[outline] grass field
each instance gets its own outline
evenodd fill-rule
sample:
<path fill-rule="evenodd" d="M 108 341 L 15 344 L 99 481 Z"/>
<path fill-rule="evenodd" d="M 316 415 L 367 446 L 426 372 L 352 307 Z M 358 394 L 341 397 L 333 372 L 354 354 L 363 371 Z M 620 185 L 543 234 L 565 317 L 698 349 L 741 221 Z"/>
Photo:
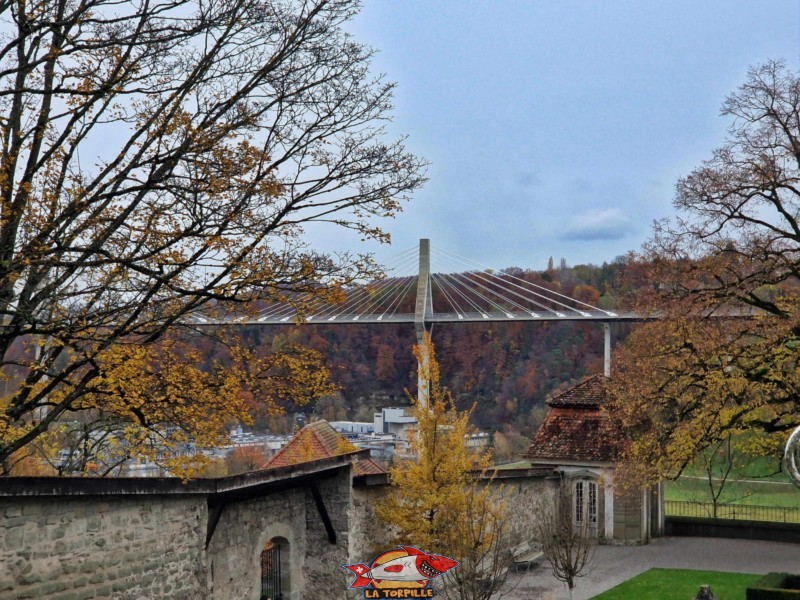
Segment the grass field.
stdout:
<path fill-rule="evenodd" d="M 772 479 L 768 481 L 738 481 L 727 484 L 723 496 L 723 501 L 727 500 L 742 504 L 769 506 L 800 507 L 800 490 L 786 480 Z M 665 483 L 665 500 L 699 501 L 706 502 L 710 501 L 708 482 L 701 478 L 681 477 L 677 481 Z"/>
<path fill-rule="evenodd" d="M 747 586 L 759 580 L 763 575 L 756 575 L 719 572 L 653 568 L 593 598 L 593 600 L 629 600 L 633 598 L 640 600 L 687 600 L 695 597 L 702 584 L 709 584 L 716 597 L 725 600 L 745 600 Z"/>
<path fill-rule="evenodd" d="M 786 474 L 781 472 L 780 459 L 773 456 L 762 456 L 760 457 L 748 457 L 743 464 L 742 459 L 737 460 L 732 473 L 734 478 L 743 479 L 756 479 L 771 480 L 783 482 L 789 482 L 789 478 Z M 684 475 L 701 476 L 705 477 L 705 470 L 700 466 L 695 464 L 687 466 Z"/>

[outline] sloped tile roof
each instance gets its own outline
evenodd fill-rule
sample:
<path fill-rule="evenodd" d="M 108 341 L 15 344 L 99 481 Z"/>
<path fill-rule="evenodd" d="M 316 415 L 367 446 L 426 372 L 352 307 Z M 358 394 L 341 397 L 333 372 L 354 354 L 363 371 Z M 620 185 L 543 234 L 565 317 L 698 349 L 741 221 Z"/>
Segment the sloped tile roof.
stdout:
<path fill-rule="evenodd" d="M 275 468 L 328 458 L 342 454 L 355 451 L 355 447 L 342 436 L 325 420 L 319 420 L 308 425 L 299 431 L 286 445 L 267 461 L 263 468 Z"/>
<path fill-rule="evenodd" d="M 614 462 L 618 460 L 626 442 L 626 436 L 620 423 L 610 418 L 606 413 L 595 409 L 573 408 L 553 408 L 549 413 L 523 457 L 534 462 L 538 460 L 580 462 Z"/>
<path fill-rule="evenodd" d="M 388 472 L 371 459 L 363 459 L 353 463 L 353 476 L 374 475 L 386 475 Z"/>
<path fill-rule="evenodd" d="M 546 418 L 523 457 L 532 461 L 564 462 L 614 462 L 618 460 L 627 442 L 627 437 L 621 423 L 613 419 L 602 408 L 607 403 L 606 378 L 601 375 L 593 375 L 583 380 L 573 387 L 547 401 L 550 409 Z"/>
<path fill-rule="evenodd" d="M 585 407 L 598 408 L 606 404 L 607 394 L 605 387 L 606 383 L 606 378 L 602 375 L 594 375 L 586 378 L 573 387 L 558 395 L 546 401 L 549 406 L 554 407 Z"/>

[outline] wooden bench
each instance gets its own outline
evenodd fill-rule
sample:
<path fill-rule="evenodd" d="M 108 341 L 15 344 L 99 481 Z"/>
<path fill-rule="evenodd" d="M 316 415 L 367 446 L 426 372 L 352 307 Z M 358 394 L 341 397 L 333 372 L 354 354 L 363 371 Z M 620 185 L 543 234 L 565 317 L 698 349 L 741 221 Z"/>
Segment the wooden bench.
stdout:
<path fill-rule="evenodd" d="M 530 567 L 538 565 L 544 555 L 543 552 L 528 542 L 524 542 L 514 549 L 512 557 L 512 566 L 515 572 L 525 571 L 529 571 Z"/>

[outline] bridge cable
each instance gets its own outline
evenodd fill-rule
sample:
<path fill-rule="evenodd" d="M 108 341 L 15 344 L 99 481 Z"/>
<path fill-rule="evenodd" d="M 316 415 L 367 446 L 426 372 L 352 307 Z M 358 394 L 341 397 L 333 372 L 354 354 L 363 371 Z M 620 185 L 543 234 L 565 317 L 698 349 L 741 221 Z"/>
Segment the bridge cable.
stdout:
<path fill-rule="evenodd" d="M 347 314 L 352 314 L 356 313 L 366 304 L 368 308 L 378 305 L 385 300 L 394 296 L 392 289 L 398 279 L 404 279 L 405 275 L 401 278 L 395 276 L 386 278 L 360 286 L 354 290 L 351 298 L 341 305 L 332 305 L 314 315 L 314 318 L 322 318 L 333 313 L 333 317 L 328 320 L 334 320 L 340 316 Z M 410 274 L 413 273 L 414 261 L 414 256 L 404 264 L 404 271 Z M 371 292 L 369 289 L 370 286 L 374 286 Z M 362 311 L 359 315 L 364 314 Z"/>
<path fill-rule="evenodd" d="M 575 308 L 554 299 L 543 294 L 516 284 L 511 281 L 506 281 L 505 284 L 515 287 L 535 296 L 562 307 L 566 309 L 575 311 Z M 503 281 L 491 270 L 470 271 L 474 273 L 482 273 L 488 276 L 493 281 Z M 520 296 L 528 301 L 541 307 L 550 312 L 556 312 L 553 308 L 545 306 L 534 301 L 528 296 Z M 517 279 L 526 283 L 531 283 L 523 279 L 517 278 L 506 272 L 501 270 L 497 271 L 508 277 Z M 575 302 L 580 302 L 562 294 L 553 291 L 552 293 Z M 475 267 L 465 260 L 459 260 L 462 264 L 466 265 L 472 269 Z M 548 291 L 550 290 L 541 286 L 535 286 L 541 289 Z M 581 302 L 581 303 L 594 309 L 592 306 Z M 509 292 L 508 288 L 503 287 Z"/>
<path fill-rule="evenodd" d="M 329 314 L 336 306 L 326 302 L 309 293 L 304 293 L 296 297 L 296 302 L 286 302 L 278 303 L 274 306 L 265 308 L 261 311 L 259 321 L 281 318 L 282 321 L 288 321 L 291 316 L 297 314 L 296 305 L 311 300 L 309 307 L 312 318 L 317 317 L 321 314 Z M 402 267 L 406 270 L 415 263 L 416 259 L 414 255 L 408 257 L 408 253 L 414 253 L 415 249 L 411 248 L 404 251 L 388 260 L 387 265 L 394 269 Z M 356 290 L 356 296 L 369 293 L 363 290 L 368 286 L 359 286 Z M 378 287 L 386 285 L 389 278 L 378 281 Z M 351 305 L 355 299 L 349 299 L 344 305 Z M 396 265 L 392 263 L 401 263 Z"/>
<path fill-rule="evenodd" d="M 448 280 L 453 278 L 446 274 L 437 274 L 442 284 L 446 284 L 450 290 L 463 299 L 478 313 L 485 316 L 486 311 L 467 296 L 454 284 Z"/>
<path fill-rule="evenodd" d="M 432 284 L 432 289 L 434 284 L 440 290 L 450 306 L 453 311 L 459 318 L 463 318 L 462 311 L 453 300 L 445 287 L 440 283 L 438 279 L 438 275 L 434 276 L 432 274 L 431 278 Z"/>
<path fill-rule="evenodd" d="M 487 302 L 499 311 L 511 319 L 513 316 L 505 308 L 489 297 L 481 293 L 474 289 L 474 286 L 469 286 L 459 280 L 465 276 L 458 274 L 454 274 L 449 277 L 455 279 L 456 285 L 459 285 L 469 293 Z M 480 312 L 488 312 L 490 311 L 482 310 Z"/>
<path fill-rule="evenodd" d="M 518 308 L 522 311 L 530 313 L 531 312 L 528 308 L 488 287 L 475 280 L 461 274 L 457 274 L 456 277 L 460 277 L 465 278 L 470 285 L 477 286 L 496 296 L 501 299 L 501 300 Z M 472 275 L 476 275 L 476 277 L 480 278 L 477 274 L 471 273 Z M 492 283 L 492 280 L 487 282 Z M 523 299 L 528 300 L 528 299 L 523 297 Z"/>
<path fill-rule="evenodd" d="M 616 313 L 599 308 L 580 300 L 576 299 L 516 276 L 504 270 L 498 271 L 507 277 L 521 282 L 533 288 L 545 291 L 549 293 L 596 311 L 605 313 L 609 316 L 617 316 Z M 482 264 L 460 256 L 455 253 L 440 248 L 436 248 L 437 251 L 446 255 L 451 255 L 449 258 L 467 265 L 478 265 L 481 269 L 483 273 L 492 276 L 491 267 Z M 575 308 L 533 290 L 517 284 L 509 280 L 507 284 L 527 292 L 543 298 L 553 303 L 568 309 L 577 311 Z"/>
<path fill-rule="evenodd" d="M 550 306 L 541 303 L 528 296 L 525 296 L 512 289 L 506 287 L 502 284 L 505 280 L 498 278 L 490 279 L 482 276 L 482 272 L 474 271 L 470 273 L 477 278 L 488 283 L 493 283 L 498 287 L 511 294 L 528 302 L 529 303 L 546 311 L 555 313 L 558 317 L 562 315 Z M 533 316 L 538 316 L 527 307 L 521 305 L 510 298 L 502 295 L 495 291 L 490 289 L 475 280 L 474 284 L 487 290 Z M 570 307 L 565 307 L 571 310 L 576 310 Z M 584 316 L 589 316 L 585 313 L 580 313 Z"/>

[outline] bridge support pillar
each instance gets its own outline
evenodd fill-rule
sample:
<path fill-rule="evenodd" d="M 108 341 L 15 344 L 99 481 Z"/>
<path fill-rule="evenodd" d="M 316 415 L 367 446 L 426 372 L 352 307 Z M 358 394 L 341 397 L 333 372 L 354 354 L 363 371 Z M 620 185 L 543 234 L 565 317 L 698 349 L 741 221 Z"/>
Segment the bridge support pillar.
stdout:
<path fill-rule="evenodd" d="M 604 333 L 604 377 L 611 378 L 611 330 L 609 322 L 603 323 Z"/>
<path fill-rule="evenodd" d="M 430 334 L 432 329 L 429 319 L 433 315 L 430 270 L 430 244 L 429 239 L 420 239 L 419 253 L 418 283 L 417 288 L 415 314 L 415 326 L 417 343 L 422 349 L 418 366 L 418 402 L 423 406 L 427 406 L 429 393 L 428 370 L 428 358 L 427 348 L 422 346 L 426 333 Z"/>

